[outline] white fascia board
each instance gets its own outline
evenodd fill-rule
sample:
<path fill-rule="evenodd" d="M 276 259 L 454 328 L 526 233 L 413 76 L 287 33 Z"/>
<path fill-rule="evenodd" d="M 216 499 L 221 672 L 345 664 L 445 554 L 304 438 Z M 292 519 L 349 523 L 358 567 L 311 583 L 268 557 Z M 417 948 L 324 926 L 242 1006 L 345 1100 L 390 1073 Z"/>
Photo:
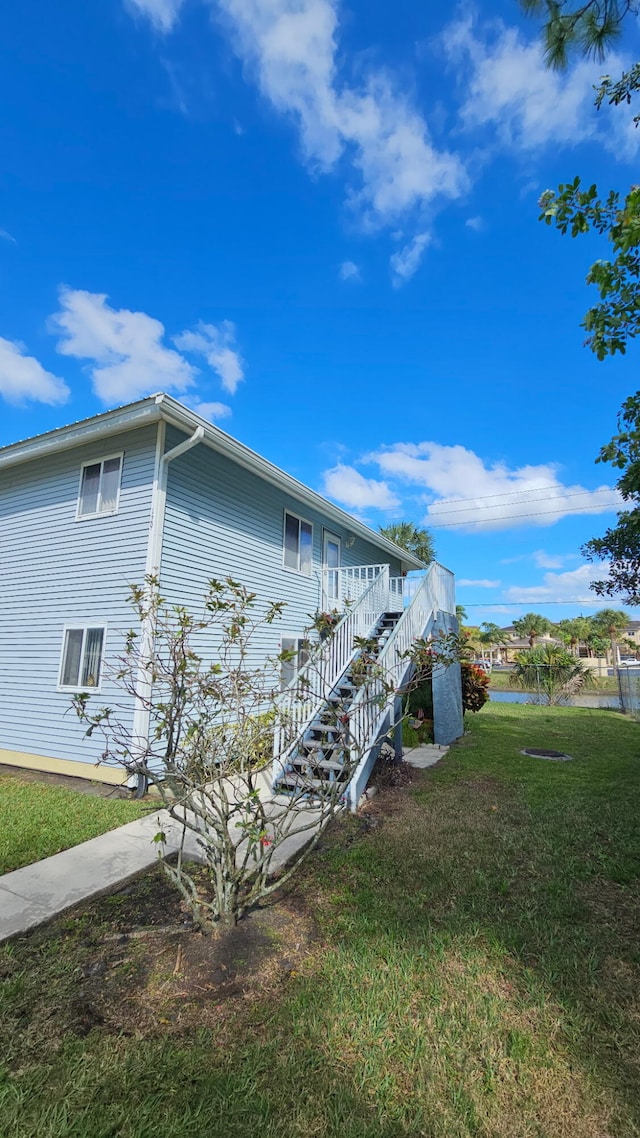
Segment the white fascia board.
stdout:
<path fill-rule="evenodd" d="M 399 560 L 405 569 L 425 569 L 421 561 L 344 511 L 240 442 L 166 394 L 159 393 L 129 405 L 0 449 L 0 469 L 92 442 L 119 433 L 163 420 L 188 434 L 203 427 L 202 442 L 273 484 L 297 500 L 324 514 L 336 524 L 357 535 Z"/>
<path fill-rule="evenodd" d="M 38 458 L 60 451 L 70 449 L 106 437 L 143 426 L 160 420 L 161 416 L 157 398 L 153 396 L 137 403 L 102 414 L 69 426 L 61 427 L 47 433 L 0 449 L 0 469 Z"/>
<path fill-rule="evenodd" d="M 162 417 L 169 423 L 190 434 L 199 426 L 204 426 L 203 443 L 278 487 L 297 500 L 324 514 L 340 526 L 362 538 L 400 560 L 406 569 L 424 569 L 425 565 L 418 559 L 347 513 L 228 434 L 205 420 L 169 396 L 158 396 L 158 403 Z"/>

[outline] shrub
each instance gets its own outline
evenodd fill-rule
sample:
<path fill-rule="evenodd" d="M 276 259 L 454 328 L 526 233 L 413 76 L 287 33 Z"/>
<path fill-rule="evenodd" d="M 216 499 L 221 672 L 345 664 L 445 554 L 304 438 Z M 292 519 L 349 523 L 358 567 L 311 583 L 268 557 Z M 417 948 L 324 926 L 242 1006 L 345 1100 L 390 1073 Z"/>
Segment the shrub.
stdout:
<path fill-rule="evenodd" d="M 461 667 L 463 711 L 478 712 L 489 699 L 489 676 L 480 668 L 468 661 L 462 661 Z"/>

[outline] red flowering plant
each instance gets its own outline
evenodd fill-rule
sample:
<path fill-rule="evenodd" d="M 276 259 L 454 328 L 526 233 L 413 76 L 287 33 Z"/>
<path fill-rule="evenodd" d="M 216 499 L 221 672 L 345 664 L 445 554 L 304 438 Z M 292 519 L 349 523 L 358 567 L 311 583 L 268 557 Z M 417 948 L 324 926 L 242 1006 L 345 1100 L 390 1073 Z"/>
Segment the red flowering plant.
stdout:
<path fill-rule="evenodd" d="M 328 611 L 318 611 L 311 617 L 312 627 L 316 629 L 321 639 L 325 639 L 332 634 L 343 615 L 338 609 L 333 609 Z"/>
<path fill-rule="evenodd" d="M 471 662 L 462 660 L 461 665 L 462 693 L 463 707 L 464 711 L 478 712 L 490 698 L 488 690 L 490 679 L 485 671 Z"/>

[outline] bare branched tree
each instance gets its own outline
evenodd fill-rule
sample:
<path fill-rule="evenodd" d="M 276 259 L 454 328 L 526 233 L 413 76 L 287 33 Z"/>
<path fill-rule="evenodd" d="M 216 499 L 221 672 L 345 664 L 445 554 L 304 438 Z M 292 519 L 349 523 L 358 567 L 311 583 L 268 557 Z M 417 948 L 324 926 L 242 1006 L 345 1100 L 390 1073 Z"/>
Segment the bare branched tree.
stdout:
<path fill-rule="evenodd" d="M 128 633 L 123 653 L 111 667 L 111 674 L 128 698 L 126 706 L 95 708 L 87 692 L 74 697 L 73 704 L 89 735 L 100 732 L 104 741 L 103 760 L 120 764 L 131 775 L 155 785 L 169 817 L 178 824 L 180 836 L 177 861 L 165 861 L 166 868 L 202 928 L 236 923 L 252 905 L 286 883 L 317 843 L 328 822 L 344 805 L 346 789 L 371 743 L 358 728 L 407 695 L 411 681 L 400 692 L 377 659 L 375 639 L 357 642 L 348 692 L 325 682 L 327 641 L 305 640 L 305 662 L 283 699 L 280 685 L 284 664 L 291 670 L 292 654 L 284 651 L 265 661 L 259 645 L 266 628 L 281 618 L 284 603 L 262 604 L 243 585 L 231 579 L 210 582 L 201 614 L 194 616 L 185 607 L 168 604 L 153 577 L 142 587 L 131 588 L 131 601 L 141 627 Z M 455 637 L 442 637 L 428 646 L 418 641 L 414 674 L 424 681 L 425 669 L 449 665 L 459 652 Z M 204 892 L 185 850 L 186 835 L 193 835 L 205 867 L 208 886 Z M 319 723 L 314 740 L 298 748 L 300 723 L 316 709 Z M 131 727 L 130 708 L 134 699 L 149 728 L 136 735 Z M 295 837 L 295 851 L 276 878 L 284 843 Z M 162 831 L 155 838 L 162 845 L 167 839 Z"/>

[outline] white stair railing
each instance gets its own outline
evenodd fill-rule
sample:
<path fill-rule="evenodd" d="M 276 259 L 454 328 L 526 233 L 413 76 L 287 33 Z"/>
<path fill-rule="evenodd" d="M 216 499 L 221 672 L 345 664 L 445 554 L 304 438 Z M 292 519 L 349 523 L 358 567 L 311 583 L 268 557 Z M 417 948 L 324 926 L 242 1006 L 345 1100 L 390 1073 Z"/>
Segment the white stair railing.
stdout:
<path fill-rule="evenodd" d="M 284 769 L 289 755 L 329 697 L 341 675 L 345 672 L 357 650 L 355 643 L 356 638 L 369 636 L 386 610 L 389 594 L 389 566 L 380 566 L 381 572 L 375 575 L 357 602 L 350 607 L 331 634 L 319 654 L 302 667 L 278 701 L 274 738 L 274 781 L 277 781 Z"/>
<path fill-rule="evenodd" d="M 349 787 L 357 789 L 350 795 L 353 806 L 357 805 L 354 796 L 359 785 L 359 778 L 387 717 L 392 713 L 395 700 L 411 666 L 408 654 L 415 642 L 429 634 L 439 611 L 455 612 L 455 597 L 454 574 L 434 561 L 429 567 L 416 589 L 410 604 L 398 621 L 377 659 L 376 675 L 358 691 L 349 709 L 349 733 L 351 737 L 352 761 L 357 764 Z"/>

